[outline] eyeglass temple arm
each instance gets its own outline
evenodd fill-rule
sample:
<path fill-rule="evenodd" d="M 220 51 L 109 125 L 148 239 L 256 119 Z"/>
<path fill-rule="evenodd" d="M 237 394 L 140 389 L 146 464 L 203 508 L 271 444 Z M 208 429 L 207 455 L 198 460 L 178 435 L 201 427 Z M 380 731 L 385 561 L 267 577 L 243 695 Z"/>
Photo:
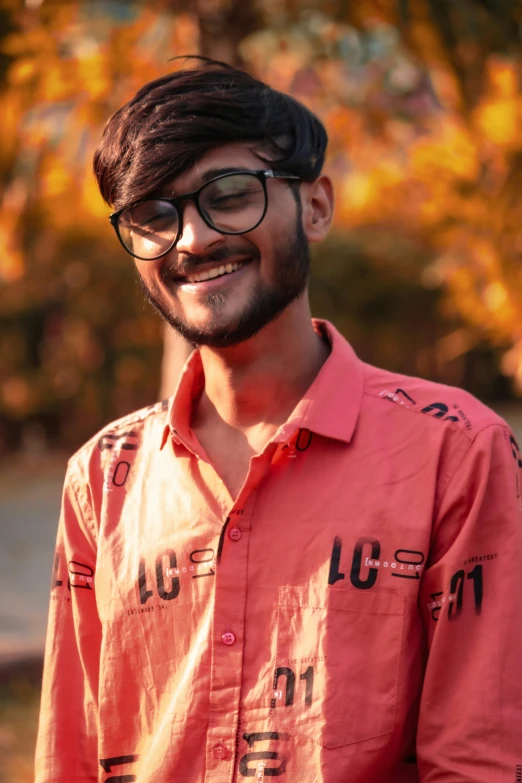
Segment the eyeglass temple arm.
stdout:
<path fill-rule="evenodd" d="M 300 176 L 288 174 L 284 172 L 269 170 L 265 171 L 265 176 L 268 178 L 284 178 L 294 180 L 301 180 Z"/>

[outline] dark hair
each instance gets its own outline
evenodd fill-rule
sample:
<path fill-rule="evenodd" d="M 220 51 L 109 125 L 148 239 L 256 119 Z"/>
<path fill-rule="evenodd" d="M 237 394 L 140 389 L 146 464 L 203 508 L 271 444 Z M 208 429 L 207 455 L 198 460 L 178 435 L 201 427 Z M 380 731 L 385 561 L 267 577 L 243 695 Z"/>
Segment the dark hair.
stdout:
<path fill-rule="evenodd" d="M 247 73 L 220 62 L 197 57 L 197 67 L 179 70 L 146 84 L 134 97 L 111 117 L 105 128 L 101 142 L 94 156 L 94 171 L 100 191 L 106 202 L 117 208 L 146 198 L 191 167 L 209 150 L 226 144 L 241 142 L 259 145 L 256 153 L 269 164 L 308 181 L 314 180 L 321 173 L 327 144 L 327 134 L 320 120 L 302 104 L 290 96 L 275 90 Z"/>

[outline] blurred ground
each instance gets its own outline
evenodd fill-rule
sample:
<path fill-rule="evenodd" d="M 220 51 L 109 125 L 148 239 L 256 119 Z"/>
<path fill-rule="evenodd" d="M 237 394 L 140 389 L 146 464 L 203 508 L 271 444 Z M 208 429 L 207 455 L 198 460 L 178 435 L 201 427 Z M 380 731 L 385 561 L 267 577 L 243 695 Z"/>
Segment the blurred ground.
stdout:
<path fill-rule="evenodd" d="M 31 783 L 34 779 L 34 749 L 37 726 L 43 651 L 49 596 L 50 578 L 63 478 L 67 459 L 65 455 L 32 455 L 9 459 L 0 468 L 0 610 L 0 783 Z"/>
<path fill-rule="evenodd" d="M 36 736 L 40 695 L 39 683 L 41 675 L 41 667 L 36 658 L 30 666 L 27 660 L 17 665 L 12 664 L 0 672 L 0 783 L 34 783 L 34 751 Z"/>
<path fill-rule="evenodd" d="M 10 660 L 41 654 L 44 641 L 52 561 L 66 456 L 34 456 L 15 459 L 0 470 L 0 592 L 2 599 L 0 606 L 0 666 Z"/>
<path fill-rule="evenodd" d="M 62 483 L 67 459 L 64 455 L 33 457 L 18 458 L 0 468 L 0 594 L 2 598 L 0 605 L 0 783 L 30 783 L 33 779 L 33 757 L 38 713 L 39 687 L 54 546 Z M 495 407 L 513 428 L 517 440 L 522 443 L 522 402 Z"/>

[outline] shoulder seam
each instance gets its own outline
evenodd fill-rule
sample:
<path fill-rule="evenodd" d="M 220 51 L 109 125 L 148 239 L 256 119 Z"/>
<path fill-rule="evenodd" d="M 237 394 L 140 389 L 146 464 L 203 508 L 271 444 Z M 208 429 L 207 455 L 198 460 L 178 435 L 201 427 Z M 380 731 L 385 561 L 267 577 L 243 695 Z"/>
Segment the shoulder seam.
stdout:
<path fill-rule="evenodd" d="M 151 416 L 157 414 L 167 411 L 168 405 L 168 400 L 163 400 L 154 404 L 129 414 L 121 419 L 117 420 L 113 423 L 108 425 L 101 431 L 105 431 L 108 429 L 116 429 L 136 423 L 143 422 Z"/>
<path fill-rule="evenodd" d="M 499 417 L 500 421 L 490 422 L 486 422 L 475 431 L 471 431 L 463 427 L 457 422 L 441 418 L 437 421 L 445 422 L 449 425 L 455 425 L 451 428 L 465 435 L 471 444 L 477 435 L 489 427 L 494 426 L 504 427 L 509 429 L 509 425 Z M 395 401 L 374 392 L 364 389 L 363 393 L 368 396 L 376 399 L 387 400 L 393 403 L 395 408 L 409 411 L 413 414 L 422 414 L 423 410 L 400 402 L 396 405 Z M 477 399 L 476 401 L 490 411 L 493 415 L 498 416 L 495 412 L 486 405 Z M 434 416 L 426 416 L 430 419 L 434 419 Z"/>
<path fill-rule="evenodd" d="M 155 415 L 166 413 L 168 406 L 168 400 L 163 400 L 154 404 L 129 414 L 108 424 L 99 430 L 88 440 L 72 455 L 71 459 L 87 450 L 92 446 L 95 446 L 102 437 L 107 434 L 112 432 L 119 431 L 123 428 L 135 425 L 144 424 L 146 420 Z"/>

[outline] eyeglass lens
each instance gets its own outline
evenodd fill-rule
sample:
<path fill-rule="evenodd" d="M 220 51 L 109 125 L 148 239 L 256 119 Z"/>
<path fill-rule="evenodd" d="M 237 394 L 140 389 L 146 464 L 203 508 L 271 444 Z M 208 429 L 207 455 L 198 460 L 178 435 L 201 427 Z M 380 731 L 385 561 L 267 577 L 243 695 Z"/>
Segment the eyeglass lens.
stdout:
<path fill-rule="evenodd" d="M 224 234 L 236 234 L 245 233 L 257 226 L 264 214 L 266 206 L 266 197 L 263 185 L 255 175 L 245 173 L 233 174 L 211 181 L 204 186 L 199 194 L 199 207 L 209 225 Z M 125 247 L 131 254 L 144 259 L 154 259 L 167 252 L 173 245 L 177 238 L 179 227 L 179 215 L 175 206 L 167 201 L 151 199 L 141 203 L 124 211 L 119 217 L 118 226 L 121 239 Z"/>

